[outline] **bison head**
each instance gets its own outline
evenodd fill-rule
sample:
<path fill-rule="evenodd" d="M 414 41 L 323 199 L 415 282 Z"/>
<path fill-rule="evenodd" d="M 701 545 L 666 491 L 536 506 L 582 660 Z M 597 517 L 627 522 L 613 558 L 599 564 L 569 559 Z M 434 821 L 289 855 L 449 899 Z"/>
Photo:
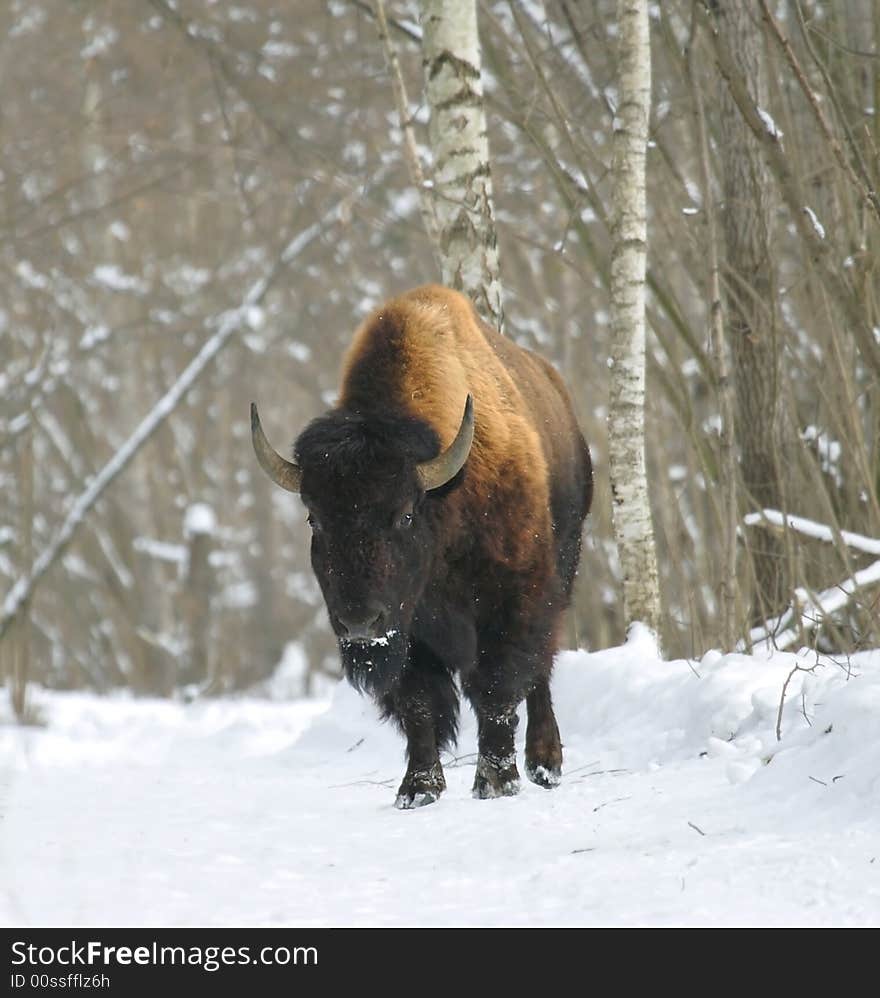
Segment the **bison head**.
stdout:
<path fill-rule="evenodd" d="M 331 623 L 343 649 L 355 655 L 360 648 L 405 643 L 415 607 L 431 574 L 443 518 L 443 498 L 458 483 L 474 437 L 473 402 L 469 395 L 456 439 L 440 454 L 437 433 L 425 422 L 405 416 L 336 409 L 310 423 L 295 443 L 295 463 L 284 459 L 272 449 L 263 433 L 255 405 L 251 407 L 253 444 L 260 464 L 272 480 L 285 489 L 301 493 L 312 529 L 311 561 L 326 602 Z"/>

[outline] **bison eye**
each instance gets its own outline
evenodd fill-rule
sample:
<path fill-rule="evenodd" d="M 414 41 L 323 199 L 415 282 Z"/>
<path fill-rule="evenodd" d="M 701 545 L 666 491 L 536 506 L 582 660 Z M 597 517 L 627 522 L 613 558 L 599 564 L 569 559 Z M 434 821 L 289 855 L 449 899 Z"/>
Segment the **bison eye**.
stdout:
<path fill-rule="evenodd" d="M 307 522 L 314 532 L 320 530 L 320 524 L 312 513 L 309 513 L 307 517 Z"/>
<path fill-rule="evenodd" d="M 408 511 L 400 515 L 397 522 L 397 526 L 401 529 L 407 529 L 411 527 L 413 522 L 413 514 Z"/>

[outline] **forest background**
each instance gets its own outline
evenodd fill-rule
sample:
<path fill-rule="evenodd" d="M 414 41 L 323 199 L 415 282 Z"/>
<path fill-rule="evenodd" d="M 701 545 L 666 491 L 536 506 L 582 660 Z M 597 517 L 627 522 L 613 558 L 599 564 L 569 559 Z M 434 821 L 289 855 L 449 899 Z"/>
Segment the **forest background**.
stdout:
<path fill-rule="evenodd" d="M 52 687 L 161 694 L 258 688 L 284 659 L 304 695 L 339 668 L 320 593 L 310 571 L 304 510 L 264 478 L 251 453 L 247 403 L 258 400 L 268 436 L 282 448 L 334 399 L 340 357 L 357 323 L 386 296 L 439 277 L 406 160 L 391 78 L 370 2 L 218 3 L 207 0 L 48 3 L 13 0 L 0 11 L 2 122 L 0 162 L 0 592 L 5 595 L 0 653 L 18 714 L 26 715 L 26 679 Z M 650 6 L 653 90 L 648 156 L 647 463 L 663 604 L 662 641 L 667 654 L 692 656 L 791 633 L 794 641 L 841 653 L 880 644 L 876 563 L 880 534 L 880 322 L 877 282 L 880 6 L 870 0 L 705 5 L 675 0 Z M 611 146 L 616 106 L 616 11 L 611 0 L 479 3 L 484 86 L 507 335 L 548 357 L 564 374 L 595 461 L 596 491 L 566 643 L 596 649 L 621 643 L 625 627 L 608 473 Z M 417 4 L 386 3 L 420 157 L 431 174 Z M 12 599 L 133 432 L 150 415 L 160 417 L 23 602 Z M 217 353 L 176 399 L 166 396 L 195 357 L 213 342 Z M 766 509 L 810 519 L 812 525 L 756 513 Z"/>

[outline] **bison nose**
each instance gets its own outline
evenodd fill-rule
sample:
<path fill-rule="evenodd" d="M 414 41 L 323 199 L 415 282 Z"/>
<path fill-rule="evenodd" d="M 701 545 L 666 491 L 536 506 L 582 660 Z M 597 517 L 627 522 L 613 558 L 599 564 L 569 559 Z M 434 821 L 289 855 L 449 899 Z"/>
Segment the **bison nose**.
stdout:
<path fill-rule="evenodd" d="M 338 622 L 345 638 L 354 641 L 369 640 L 380 636 L 385 630 L 385 622 L 384 613 L 372 610 L 363 615 L 348 615 L 338 617 Z"/>

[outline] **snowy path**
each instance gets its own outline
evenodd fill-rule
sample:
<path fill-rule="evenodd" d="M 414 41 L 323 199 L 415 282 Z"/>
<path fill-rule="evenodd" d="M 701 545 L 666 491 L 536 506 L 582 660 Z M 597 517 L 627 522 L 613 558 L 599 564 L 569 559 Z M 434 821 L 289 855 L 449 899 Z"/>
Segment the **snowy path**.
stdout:
<path fill-rule="evenodd" d="M 853 677 L 831 663 L 812 676 L 798 673 L 789 687 L 781 747 L 773 735 L 781 687 L 796 658 L 779 654 L 770 662 L 740 656 L 707 656 L 702 663 L 654 662 L 647 645 L 637 640 L 620 650 L 562 655 L 553 687 L 567 756 L 563 784 L 551 793 L 526 783 L 518 799 L 472 801 L 473 757 L 447 767 L 448 791 L 436 806 L 399 813 L 391 805 L 402 770 L 402 743 L 393 729 L 377 724 L 371 707 L 342 685 L 328 704 L 228 700 L 188 705 L 43 693 L 49 724 L 45 729 L 0 728 L 0 925 L 595 925 L 880 924 L 880 653 L 853 659 Z M 473 752 L 474 724 L 466 713 L 458 752 Z"/>

